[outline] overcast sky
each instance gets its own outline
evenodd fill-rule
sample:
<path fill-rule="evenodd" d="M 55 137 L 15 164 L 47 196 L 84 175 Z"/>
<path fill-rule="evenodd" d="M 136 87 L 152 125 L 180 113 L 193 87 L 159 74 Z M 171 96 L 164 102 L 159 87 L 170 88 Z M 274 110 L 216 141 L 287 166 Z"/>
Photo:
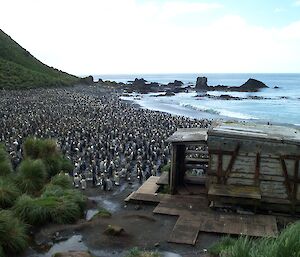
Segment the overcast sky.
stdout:
<path fill-rule="evenodd" d="M 0 21 L 1 29 L 8 34 L 16 41 L 44 63 L 77 75 L 92 74 L 145 73 L 163 73 L 252 72 L 300 72 L 300 0 L 219 0 L 213 1 L 169 0 L 35 0 L 0 0 Z"/>

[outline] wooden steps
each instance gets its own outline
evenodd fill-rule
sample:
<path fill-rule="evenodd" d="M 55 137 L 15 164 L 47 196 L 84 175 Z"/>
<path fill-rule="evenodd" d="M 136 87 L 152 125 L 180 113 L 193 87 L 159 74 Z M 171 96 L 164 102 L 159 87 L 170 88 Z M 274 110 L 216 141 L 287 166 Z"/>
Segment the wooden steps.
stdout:
<path fill-rule="evenodd" d="M 150 176 L 147 181 L 146 180 L 138 190 L 131 193 L 124 201 L 127 202 L 133 201 L 134 202 L 142 202 L 155 203 L 159 203 L 163 196 L 164 195 L 156 193 L 159 188 L 159 185 L 157 185 L 159 178 L 158 176 Z"/>

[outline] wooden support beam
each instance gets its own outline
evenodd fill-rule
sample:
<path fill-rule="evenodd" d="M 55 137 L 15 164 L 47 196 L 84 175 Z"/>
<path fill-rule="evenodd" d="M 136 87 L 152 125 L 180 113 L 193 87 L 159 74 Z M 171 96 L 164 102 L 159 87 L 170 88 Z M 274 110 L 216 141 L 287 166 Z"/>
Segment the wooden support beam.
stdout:
<path fill-rule="evenodd" d="M 222 162 L 223 157 L 222 152 L 220 149 L 218 152 L 218 162 L 217 175 L 217 179 L 219 184 L 221 182 L 222 172 L 223 174 L 222 165 L 223 165 Z"/>
<path fill-rule="evenodd" d="M 238 154 L 240 148 L 240 144 L 237 144 L 236 148 L 231 157 L 230 161 L 224 175 L 223 181 L 225 185 L 227 181 L 227 179 L 229 175 L 232 170 L 234 163 Z"/>
<path fill-rule="evenodd" d="M 281 161 L 281 165 L 283 173 L 285 180 L 285 184 L 287 191 L 287 193 L 289 197 L 289 199 L 291 199 L 292 189 L 291 191 L 291 186 L 289 180 L 286 164 L 284 159 L 282 158 L 279 160 Z"/>
<path fill-rule="evenodd" d="M 255 185 L 258 186 L 259 186 L 259 182 L 260 168 L 260 153 L 257 153 L 256 156 L 255 172 Z"/>

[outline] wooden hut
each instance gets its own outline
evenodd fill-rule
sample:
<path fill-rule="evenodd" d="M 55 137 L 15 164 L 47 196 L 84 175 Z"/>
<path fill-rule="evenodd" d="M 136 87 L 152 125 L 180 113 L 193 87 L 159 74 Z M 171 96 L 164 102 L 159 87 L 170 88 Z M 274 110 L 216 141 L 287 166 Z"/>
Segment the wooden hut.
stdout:
<path fill-rule="evenodd" d="M 181 187 L 192 181 L 186 177 L 189 163 L 203 163 L 203 158 L 188 158 L 189 150 L 187 150 L 189 145 L 207 145 L 208 149 L 208 167 L 200 178 L 205 180 L 205 184 L 209 200 L 214 202 L 223 204 L 246 205 L 263 209 L 275 211 L 283 211 L 300 212 L 300 173 L 299 169 L 300 153 L 300 130 L 296 128 L 270 125 L 235 123 L 216 125 L 208 130 L 189 129 L 177 131 L 169 140 L 172 144 L 172 155 L 171 172 L 169 178 L 170 189 L 172 194 L 178 193 Z"/>
<path fill-rule="evenodd" d="M 208 131 L 209 164 L 208 175 L 208 195 L 211 200 L 217 200 L 224 202 L 255 205 L 269 210 L 290 211 L 300 211 L 300 176 L 299 171 L 300 149 L 300 130 L 289 127 L 253 124 L 222 124 L 213 128 Z"/>

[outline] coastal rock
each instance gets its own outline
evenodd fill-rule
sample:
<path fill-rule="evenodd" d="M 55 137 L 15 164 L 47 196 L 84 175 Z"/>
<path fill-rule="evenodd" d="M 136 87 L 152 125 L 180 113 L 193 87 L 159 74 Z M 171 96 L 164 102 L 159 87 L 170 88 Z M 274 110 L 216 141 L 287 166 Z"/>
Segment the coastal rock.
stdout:
<path fill-rule="evenodd" d="M 207 77 L 197 77 L 196 85 L 195 87 L 196 91 L 206 91 L 208 88 L 207 81 Z"/>
<path fill-rule="evenodd" d="M 175 87 L 180 87 L 184 84 L 183 83 L 182 81 L 174 80 L 174 82 L 172 82 L 168 83 L 168 86 Z"/>
<path fill-rule="evenodd" d="M 135 79 L 132 83 L 133 86 L 136 87 L 141 87 L 145 86 L 145 85 L 147 81 L 145 79 L 141 78 L 142 79 L 135 78 Z"/>
<path fill-rule="evenodd" d="M 263 88 L 268 88 L 268 86 L 262 82 L 258 80 L 250 78 L 249 78 L 247 82 L 246 82 L 242 85 L 239 88 L 240 91 L 247 92 L 256 92 Z"/>
<path fill-rule="evenodd" d="M 86 76 L 88 77 L 84 77 L 80 79 L 80 83 L 83 84 L 88 85 L 92 85 L 94 83 L 93 76 Z"/>

